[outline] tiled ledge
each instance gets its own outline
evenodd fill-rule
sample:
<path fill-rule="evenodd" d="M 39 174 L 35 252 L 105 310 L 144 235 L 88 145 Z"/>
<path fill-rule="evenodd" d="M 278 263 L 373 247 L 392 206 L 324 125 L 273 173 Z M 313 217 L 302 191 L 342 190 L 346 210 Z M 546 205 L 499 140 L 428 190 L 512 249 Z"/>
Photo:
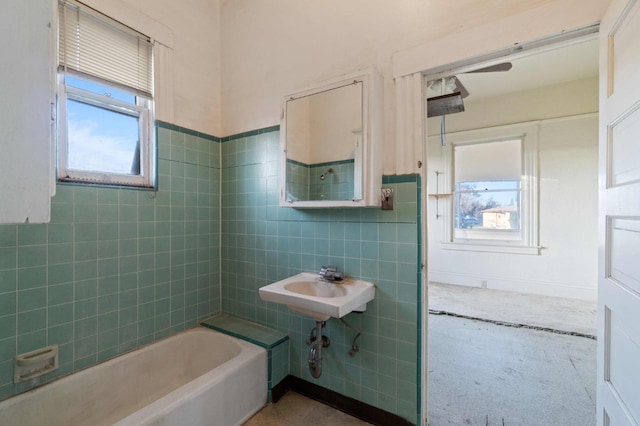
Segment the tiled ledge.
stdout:
<path fill-rule="evenodd" d="M 233 316 L 226 314 L 221 314 L 202 321 L 202 325 L 225 334 L 244 340 L 262 347 L 269 350 L 289 339 L 288 335 L 282 332 Z"/>
<path fill-rule="evenodd" d="M 267 351 L 268 357 L 268 402 L 276 402 L 283 396 L 287 389 L 285 379 L 289 373 L 289 336 L 279 331 L 233 316 L 226 314 L 221 314 L 202 321 L 202 325 L 217 331 L 240 339 L 262 347 Z"/>

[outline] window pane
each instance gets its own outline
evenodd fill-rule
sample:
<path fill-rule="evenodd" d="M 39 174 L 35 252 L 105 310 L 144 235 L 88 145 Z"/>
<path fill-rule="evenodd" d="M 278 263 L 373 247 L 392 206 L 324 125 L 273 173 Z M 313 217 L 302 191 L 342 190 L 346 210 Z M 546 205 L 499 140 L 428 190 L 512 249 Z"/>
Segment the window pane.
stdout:
<path fill-rule="evenodd" d="M 522 139 L 517 139 L 505 141 L 489 142 L 468 145 L 454 145 L 454 155 L 455 167 L 454 174 L 456 183 L 460 182 L 497 181 L 511 181 L 520 179 L 522 172 Z"/>
<path fill-rule="evenodd" d="M 68 148 L 69 168 L 75 170 L 115 173 L 133 175 L 139 174 L 140 166 L 138 138 L 139 140 L 139 127 L 138 118 L 73 100 L 68 100 L 67 105 L 68 127 Z"/>
<path fill-rule="evenodd" d="M 518 180 L 516 181 L 487 181 L 465 182 L 460 182 L 456 184 L 456 191 L 470 192 L 471 191 L 475 192 L 488 191 L 513 190 L 520 190 L 520 181 Z"/>
<path fill-rule="evenodd" d="M 476 239 L 488 239 L 515 240 L 521 238 L 520 185 L 520 181 L 489 181 L 485 182 L 465 182 L 457 185 L 454 201 L 454 218 L 455 238 Z"/>
<path fill-rule="evenodd" d="M 92 81 L 71 76 L 72 75 L 65 75 L 65 81 L 67 85 L 73 87 L 88 91 L 115 99 L 135 105 L 136 103 L 136 95 L 104 85 L 99 84 Z"/>

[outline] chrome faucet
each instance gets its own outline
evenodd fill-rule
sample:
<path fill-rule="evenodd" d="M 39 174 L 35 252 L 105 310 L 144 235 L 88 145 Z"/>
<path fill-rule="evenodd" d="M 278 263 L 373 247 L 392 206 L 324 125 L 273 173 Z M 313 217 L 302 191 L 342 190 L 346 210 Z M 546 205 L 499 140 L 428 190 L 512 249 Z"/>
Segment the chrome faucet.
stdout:
<path fill-rule="evenodd" d="M 332 282 L 335 281 L 341 281 L 343 278 L 343 274 L 339 272 L 337 272 L 337 267 L 335 266 L 322 266 L 320 271 L 319 274 L 322 278 L 323 280 Z"/>

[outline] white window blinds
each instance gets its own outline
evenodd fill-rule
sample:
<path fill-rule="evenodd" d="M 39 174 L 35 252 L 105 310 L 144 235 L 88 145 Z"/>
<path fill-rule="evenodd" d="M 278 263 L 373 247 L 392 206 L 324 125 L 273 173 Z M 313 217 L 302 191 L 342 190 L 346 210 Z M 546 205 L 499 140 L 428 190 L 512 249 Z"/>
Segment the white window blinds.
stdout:
<path fill-rule="evenodd" d="M 454 171 L 455 179 L 455 183 L 479 181 L 520 180 L 522 173 L 522 141 L 519 139 L 504 141 L 455 146 L 454 156 L 455 160 L 455 167 Z"/>
<path fill-rule="evenodd" d="M 60 0 L 59 5 L 59 51 L 58 55 L 59 67 L 64 70 L 70 70 L 94 77 L 132 89 L 140 95 L 152 97 L 153 88 L 152 44 L 149 38 L 85 6 L 70 0 Z"/>

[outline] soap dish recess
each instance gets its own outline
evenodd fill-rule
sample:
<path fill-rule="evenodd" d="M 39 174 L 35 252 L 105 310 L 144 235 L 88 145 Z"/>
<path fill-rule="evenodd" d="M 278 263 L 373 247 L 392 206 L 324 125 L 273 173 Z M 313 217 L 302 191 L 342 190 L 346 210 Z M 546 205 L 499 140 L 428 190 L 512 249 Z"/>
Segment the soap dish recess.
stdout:
<path fill-rule="evenodd" d="M 57 369 L 59 360 L 58 353 L 58 345 L 51 345 L 37 350 L 21 354 L 14 358 L 14 383 L 22 382 L 51 372 Z"/>

